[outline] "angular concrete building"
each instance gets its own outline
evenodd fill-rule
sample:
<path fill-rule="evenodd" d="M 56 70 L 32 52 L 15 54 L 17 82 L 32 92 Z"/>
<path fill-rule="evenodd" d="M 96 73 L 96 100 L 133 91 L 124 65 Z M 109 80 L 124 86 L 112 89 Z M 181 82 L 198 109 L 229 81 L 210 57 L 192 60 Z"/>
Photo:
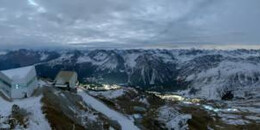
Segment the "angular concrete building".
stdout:
<path fill-rule="evenodd" d="M 34 66 L 29 66 L 27 67 L 18 68 L 14 69 L 6 70 L 0 72 L 0 91 L 10 98 L 14 99 L 19 98 L 23 98 L 31 96 L 33 92 L 38 86 L 36 71 Z"/>

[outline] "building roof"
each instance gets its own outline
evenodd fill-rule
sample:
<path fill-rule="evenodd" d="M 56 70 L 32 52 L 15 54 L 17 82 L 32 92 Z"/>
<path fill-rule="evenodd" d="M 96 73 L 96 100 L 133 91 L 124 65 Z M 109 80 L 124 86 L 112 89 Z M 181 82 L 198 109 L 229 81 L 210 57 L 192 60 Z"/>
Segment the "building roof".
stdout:
<path fill-rule="evenodd" d="M 60 71 L 56 77 L 56 80 L 62 79 L 63 82 L 66 83 L 64 82 L 69 82 L 71 78 L 75 75 L 77 75 L 77 73 L 73 71 Z"/>
<path fill-rule="evenodd" d="M 0 71 L 0 79 L 1 77 L 0 82 L 2 80 L 10 82 L 11 79 L 4 74 Z"/>
<path fill-rule="evenodd" d="M 32 69 L 36 69 L 35 68 L 34 66 L 26 66 L 28 67 L 24 67 L 12 69 L 1 71 L 1 72 L 9 78 L 13 80 L 18 79 L 23 79 L 29 74 Z"/>

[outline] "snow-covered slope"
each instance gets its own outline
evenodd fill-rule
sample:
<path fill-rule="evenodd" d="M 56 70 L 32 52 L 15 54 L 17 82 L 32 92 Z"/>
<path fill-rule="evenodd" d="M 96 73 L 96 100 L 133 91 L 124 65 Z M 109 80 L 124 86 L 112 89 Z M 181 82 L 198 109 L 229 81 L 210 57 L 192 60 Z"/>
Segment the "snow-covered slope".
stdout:
<path fill-rule="evenodd" d="M 250 63 L 243 61 L 234 62 L 228 61 L 223 61 L 217 66 L 201 72 L 195 73 L 192 74 L 187 77 L 186 80 L 191 82 L 191 89 L 193 89 L 195 95 L 207 98 L 214 99 L 222 96 L 228 91 L 234 91 L 233 93 L 238 95 L 234 95 L 237 97 L 244 97 L 242 96 L 246 94 L 244 93 L 236 93 L 236 92 L 244 89 L 247 90 L 252 89 L 250 88 L 260 87 L 260 81 L 259 83 L 260 73 L 260 64 L 258 63 Z"/>
<path fill-rule="evenodd" d="M 3 100 L 0 96 L 0 102 L 1 106 L 0 113 L 0 129 L 5 128 L 9 129 L 11 127 L 8 122 L 9 119 L 10 121 L 10 116 L 12 113 L 12 107 L 13 105 L 17 105 L 22 109 L 27 110 L 25 111 L 29 113 L 28 117 L 28 121 L 25 123 L 28 124 L 25 129 L 33 130 L 38 129 L 51 130 L 51 128 L 43 113 L 41 108 L 42 106 L 41 100 L 42 96 L 37 96 L 39 97 L 30 97 L 32 98 L 18 100 L 18 99 L 11 102 Z M 16 128 L 17 129 L 24 129 L 24 126 L 17 125 Z"/>
<path fill-rule="evenodd" d="M 82 97 L 85 102 L 86 103 L 90 105 L 94 109 L 102 113 L 111 119 L 116 121 L 120 124 L 122 129 L 125 130 L 139 130 L 139 128 L 135 126 L 133 121 L 127 118 L 127 117 L 120 113 L 115 111 L 108 107 L 100 101 L 87 94 L 84 90 L 79 90 L 78 94 Z"/>

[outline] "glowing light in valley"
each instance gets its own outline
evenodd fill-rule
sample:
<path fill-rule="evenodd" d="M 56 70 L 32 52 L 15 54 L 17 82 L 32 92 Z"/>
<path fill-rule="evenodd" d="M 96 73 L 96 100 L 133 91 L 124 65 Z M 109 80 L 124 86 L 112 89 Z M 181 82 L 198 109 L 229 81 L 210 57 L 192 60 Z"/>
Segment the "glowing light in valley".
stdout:
<path fill-rule="evenodd" d="M 219 108 L 215 108 L 209 105 L 202 105 L 204 109 L 205 108 L 207 110 L 217 112 L 238 112 L 239 110 L 235 108 L 225 108 L 223 109 Z"/>
<path fill-rule="evenodd" d="M 195 99 L 187 98 L 183 97 L 179 95 L 169 94 L 161 94 L 157 92 L 153 92 L 149 91 L 147 92 L 153 94 L 156 96 L 162 99 L 168 100 L 170 101 L 174 101 L 181 102 L 187 105 L 193 105 L 200 106 L 206 110 L 216 112 L 216 113 L 221 112 L 239 112 L 239 110 L 235 108 L 216 108 L 210 105 L 206 105 L 201 103 L 202 101 L 199 99 L 193 98 Z"/>
<path fill-rule="evenodd" d="M 37 9 L 37 11 L 41 13 L 45 13 L 46 11 L 46 9 L 42 7 L 37 3 L 33 0 L 28 0 L 28 4 Z"/>

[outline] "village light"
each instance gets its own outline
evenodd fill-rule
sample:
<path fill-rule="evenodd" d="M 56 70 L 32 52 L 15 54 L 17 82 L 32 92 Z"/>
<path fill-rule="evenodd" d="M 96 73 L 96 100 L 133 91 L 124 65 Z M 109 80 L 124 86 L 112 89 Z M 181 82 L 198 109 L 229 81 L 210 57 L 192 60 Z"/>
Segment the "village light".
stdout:
<path fill-rule="evenodd" d="M 228 110 L 227 108 L 227 111 L 236 112 L 238 112 L 238 109 L 233 108 L 229 108 Z"/>

